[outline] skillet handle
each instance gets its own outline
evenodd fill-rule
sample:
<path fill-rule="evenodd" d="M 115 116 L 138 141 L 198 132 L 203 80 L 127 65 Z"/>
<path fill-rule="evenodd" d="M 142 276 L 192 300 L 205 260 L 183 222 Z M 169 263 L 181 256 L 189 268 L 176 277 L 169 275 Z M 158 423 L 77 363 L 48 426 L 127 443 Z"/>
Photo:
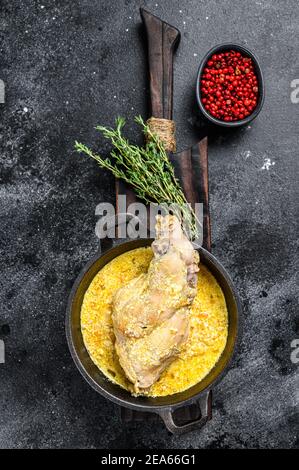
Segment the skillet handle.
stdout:
<path fill-rule="evenodd" d="M 168 409 L 159 411 L 158 413 L 164 422 L 165 426 L 171 433 L 176 434 L 182 434 L 190 431 L 197 430 L 201 429 L 207 422 L 211 417 L 211 391 L 204 393 L 204 395 L 197 400 L 197 404 L 200 410 L 200 416 L 199 418 L 181 425 L 175 423 L 172 408 Z"/>

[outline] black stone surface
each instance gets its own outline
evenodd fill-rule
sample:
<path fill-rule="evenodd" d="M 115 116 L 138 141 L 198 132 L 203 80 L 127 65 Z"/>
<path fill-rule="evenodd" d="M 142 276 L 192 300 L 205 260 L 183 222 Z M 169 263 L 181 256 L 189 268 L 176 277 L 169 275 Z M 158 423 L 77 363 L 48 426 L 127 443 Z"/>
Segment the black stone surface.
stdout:
<path fill-rule="evenodd" d="M 1 247 L 0 338 L 5 343 L 6 363 L 0 365 L 0 448 L 157 448 L 298 447 L 296 428 L 298 404 L 298 366 L 291 362 L 291 341 L 298 336 L 298 305 L 296 295 L 296 229 L 298 174 L 298 105 L 290 103 L 291 81 L 299 77 L 298 0 L 271 1 L 165 0 L 148 1 L 52 0 L 29 1 L 2 0 L 0 6 L 1 58 L 0 77 L 6 84 L 6 102 L 0 105 L 1 148 L 0 225 Z M 107 147 L 92 128 L 98 123 L 112 124 L 117 113 L 128 117 L 128 136 L 140 141 L 139 131 L 131 124 L 134 114 L 146 115 L 147 85 L 145 54 L 139 15 L 141 4 L 182 31 L 182 39 L 175 61 L 175 119 L 177 123 L 179 149 L 193 144 L 205 130 L 196 112 L 194 84 L 200 57 L 216 43 L 234 41 L 246 45 L 259 55 L 265 76 L 267 94 L 264 109 L 256 121 L 242 130 L 227 132 L 210 129 L 210 190 L 214 253 L 229 270 L 239 290 L 244 306 L 244 332 L 239 355 L 233 367 L 214 391 L 213 420 L 201 431 L 178 437 L 169 435 L 162 424 L 141 423 L 122 425 L 117 407 L 100 396 L 84 382 L 69 356 L 64 330 L 64 320 L 67 297 L 76 275 L 98 248 L 98 241 L 94 233 L 96 204 L 103 201 L 114 202 L 114 181 L 98 169 L 95 163 L 72 152 L 74 140 L 78 139 L 106 151 Z"/>

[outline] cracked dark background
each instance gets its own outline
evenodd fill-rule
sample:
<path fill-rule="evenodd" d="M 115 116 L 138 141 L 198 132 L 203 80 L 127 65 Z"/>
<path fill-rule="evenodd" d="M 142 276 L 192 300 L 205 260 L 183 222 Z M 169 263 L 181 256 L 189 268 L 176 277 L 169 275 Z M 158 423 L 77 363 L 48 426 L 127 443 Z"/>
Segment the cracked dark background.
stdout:
<path fill-rule="evenodd" d="M 298 335 L 298 300 L 296 296 L 298 191 L 298 105 L 290 103 L 291 81 L 299 77 L 298 0 L 273 1 L 165 0 L 150 1 L 56 0 L 27 1 L 1 0 L 0 9 L 1 56 L 0 75 L 6 86 L 6 100 L 0 107 L 1 161 L 0 178 L 0 267 L 0 339 L 5 342 L 6 362 L 0 365 L 0 448 L 21 448 L 255 448 L 298 447 L 298 366 L 290 361 L 291 343 Z M 81 140 L 106 152 L 108 148 L 92 129 L 97 123 L 112 124 L 117 113 L 128 117 L 127 135 L 140 142 L 140 136 L 132 121 L 134 114 L 147 115 L 147 81 L 144 39 L 140 25 L 139 6 L 144 6 L 181 30 L 182 38 L 175 60 L 175 114 L 179 150 L 196 142 L 207 130 L 196 111 L 194 84 L 199 61 L 205 52 L 217 43 L 233 41 L 247 46 L 259 56 L 265 77 L 266 101 L 260 116 L 247 127 L 231 132 L 209 129 L 210 187 L 213 251 L 231 273 L 241 296 L 244 308 L 244 330 L 239 354 L 228 374 L 214 390 L 213 418 L 203 430 L 178 437 L 170 435 L 162 424 L 137 423 L 122 425 L 118 407 L 94 392 L 80 375 L 71 359 L 65 339 L 64 322 L 67 297 L 78 272 L 99 247 L 95 232 L 95 206 L 102 201 L 114 202 L 114 180 L 93 162 L 72 152 L 74 139 Z"/>

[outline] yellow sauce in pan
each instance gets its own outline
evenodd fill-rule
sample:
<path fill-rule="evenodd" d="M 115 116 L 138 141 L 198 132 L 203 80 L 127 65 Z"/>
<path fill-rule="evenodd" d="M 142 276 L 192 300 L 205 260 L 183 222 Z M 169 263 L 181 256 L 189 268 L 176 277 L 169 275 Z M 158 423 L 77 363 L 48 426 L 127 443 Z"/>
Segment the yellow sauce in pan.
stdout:
<path fill-rule="evenodd" d="M 159 379 L 145 394 L 149 396 L 166 396 L 186 390 L 203 379 L 215 365 L 219 359 L 226 345 L 228 326 L 228 317 L 226 305 L 223 293 L 216 280 L 206 267 L 201 264 L 198 279 L 198 292 L 191 307 L 190 318 L 190 333 L 187 341 L 182 347 L 180 355 L 164 372 Z M 153 255 L 150 247 L 135 249 L 118 256 L 97 273 L 85 294 L 81 311 L 81 327 L 85 345 L 93 361 L 105 375 L 109 379 L 124 388 L 132 392 L 132 386 L 126 378 L 118 360 L 114 345 L 115 340 L 111 315 L 112 311 L 112 298 L 115 291 L 135 277 L 142 273 L 146 272 Z"/>

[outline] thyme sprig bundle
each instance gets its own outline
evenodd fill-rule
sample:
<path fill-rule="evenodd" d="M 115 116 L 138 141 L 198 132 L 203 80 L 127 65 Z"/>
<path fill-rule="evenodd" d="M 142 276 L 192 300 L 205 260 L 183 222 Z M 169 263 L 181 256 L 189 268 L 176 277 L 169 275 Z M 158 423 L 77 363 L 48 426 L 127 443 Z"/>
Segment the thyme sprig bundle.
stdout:
<path fill-rule="evenodd" d="M 198 232 L 196 215 L 186 199 L 181 187 L 174 173 L 174 169 L 168 158 L 168 156 L 163 144 L 158 137 L 158 136 L 152 133 L 149 127 L 143 120 L 141 116 L 136 116 L 135 120 L 141 127 L 147 139 L 145 147 L 142 147 L 131 144 L 122 134 L 122 130 L 125 124 L 125 119 L 121 117 L 116 118 L 116 125 L 115 129 L 97 125 L 96 129 L 101 132 L 105 139 L 110 140 L 114 148 L 110 154 L 110 158 L 103 158 L 99 155 L 95 153 L 87 146 L 79 142 L 75 141 L 75 148 L 79 153 L 84 153 L 98 162 L 101 168 L 109 169 L 115 177 L 123 180 L 133 186 L 138 197 L 148 203 L 154 202 L 160 204 L 166 204 L 177 207 L 177 215 L 185 220 L 189 225 L 192 239 L 198 237 Z"/>

